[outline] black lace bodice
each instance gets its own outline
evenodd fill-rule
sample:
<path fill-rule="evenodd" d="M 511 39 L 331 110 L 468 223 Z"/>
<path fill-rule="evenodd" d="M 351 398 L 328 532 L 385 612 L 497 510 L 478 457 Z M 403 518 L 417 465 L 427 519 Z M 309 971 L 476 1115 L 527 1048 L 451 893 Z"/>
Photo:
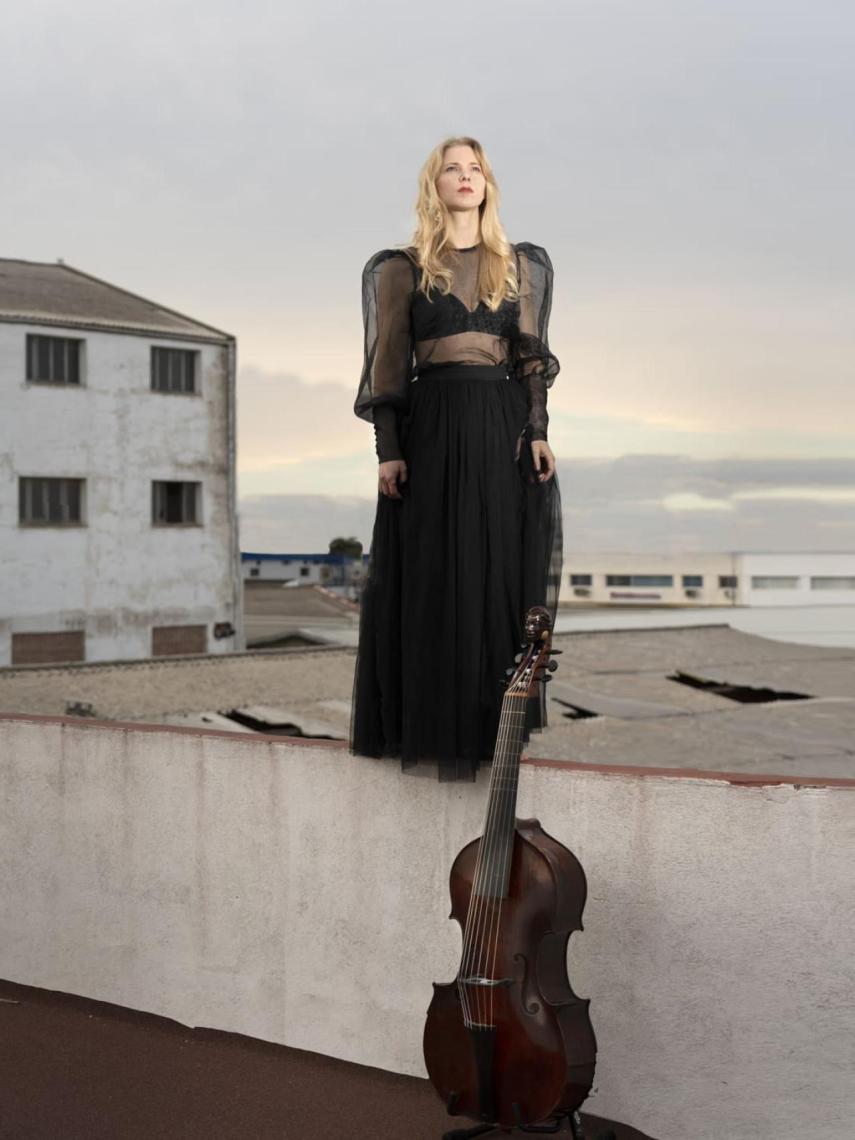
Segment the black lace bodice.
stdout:
<path fill-rule="evenodd" d="M 429 299 L 418 287 L 420 271 L 409 249 L 382 249 L 370 257 L 363 270 L 362 287 L 364 331 L 364 361 L 353 411 L 375 426 L 375 448 L 380 461 L 401 458 L 397 429 L 398 416 L 407 408 L 409 385 L 415 376 L 439 364 L 507 364 L 512 378 L 525 387 L 529 409 L 530 439 L 547 439 L 546 394 L 561 366 L 548 347 L 548 325 L 552 299 L 553 268 L 545 248 L 527 242 L 514 244 L 520 290 L 519 301 L 504 301 L 494 313 L 477 297 L 481 244 L 446 252 L 454 274 L 452 290 L 446 296 L 435 289 Z"/>

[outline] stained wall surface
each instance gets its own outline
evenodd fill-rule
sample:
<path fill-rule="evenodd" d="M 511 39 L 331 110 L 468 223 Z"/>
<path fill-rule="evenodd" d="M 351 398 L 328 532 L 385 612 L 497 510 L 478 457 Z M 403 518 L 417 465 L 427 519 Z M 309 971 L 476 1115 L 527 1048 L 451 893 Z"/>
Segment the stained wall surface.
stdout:
<path fill-rule="evenodd" d="M 0 396 L 5 413 L 0 419 L 0 666 L 12 664 L 12 636 L 16 633 L 53 634 L 79 630 L 84 635 L 84 661 L 148 658 L 155 653 L 153 630 L 158 627 L 205 627 L 205 653 L 216 654 L 243 648 L 243 619 L 235 496 L 234 345 L 52 325 L 0 322 Z M 19 523 L 19 481 L 22 476 L 83 479 L 82 524 L 38 526 Z M 83 339 L 81 383 L 31 383 L 26 380 L 26 339 L 29 333 Z M 197 352 L 197 392 L 170 393 L 151 390 L 151 350 L 153 345 Z M 199 483 L 197 523 L 152 525 L 152 481 Z M 215 636 L 214 625 L 231 625 L 231 636 Z"/>

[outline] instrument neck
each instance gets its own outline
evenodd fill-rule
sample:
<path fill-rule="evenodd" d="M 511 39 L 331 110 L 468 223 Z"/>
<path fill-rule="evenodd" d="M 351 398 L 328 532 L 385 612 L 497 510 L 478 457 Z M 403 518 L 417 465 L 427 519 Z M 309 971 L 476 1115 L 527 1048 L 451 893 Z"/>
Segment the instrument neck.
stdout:
<path fill-rule="evenodd" d="M 519 772 L 527 703 L 527 696 L 507 693 L 504 698 L 492 766 L 490 789 L 485 825 L 481 845 L 481 853 L 474 883 L 474 892 L 483 897 L 505 897 L 507 893 L 514 838 Z"/>

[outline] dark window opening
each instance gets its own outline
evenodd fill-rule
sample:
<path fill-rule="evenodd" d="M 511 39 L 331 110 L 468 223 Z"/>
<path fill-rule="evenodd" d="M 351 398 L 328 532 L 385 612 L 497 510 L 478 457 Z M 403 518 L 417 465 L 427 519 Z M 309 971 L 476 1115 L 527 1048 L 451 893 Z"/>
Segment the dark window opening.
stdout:
<path fill-rule="evenodd" d="M 80 356 L 82 340 L 71 338 L 48 336 L 37 334 L 27 334 L 26 343 L 26 377 L 28 381 L 80 384 Z"/>
<path fill-rule="evenodd" d="M 152 520 L 154 524 L 194 524 L 198 522 L 198 490 L 200 486 L 199 482 L 155 481 L 152 485 Z"/>
<path fill-rule="evenodd" d="M 19 523 L 34 525 L 76 525 L 81 523 L 82 479 L 58 477 L 19 477 Z"/>
<path fill-rule="evenodd" d="M 196 350 L 190 350 L 152 346 L 151 365 L 151 389 L 163 392 L 191 393 L 196 391 Z"/>
<path fill-rule="evenodd" d="M 669 587 L 673 585 L 673 575 L 641 574 L 612 574 L 606 576 L 606 586 L 663 587 Z"/>

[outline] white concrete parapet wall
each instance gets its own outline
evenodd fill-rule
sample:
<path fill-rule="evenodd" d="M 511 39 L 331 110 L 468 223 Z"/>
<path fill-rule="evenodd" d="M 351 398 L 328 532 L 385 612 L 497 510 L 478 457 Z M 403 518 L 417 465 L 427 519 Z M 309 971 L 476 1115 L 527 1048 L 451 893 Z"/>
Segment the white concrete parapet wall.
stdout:
<path fill-rule="evenodd" d="M 2 871 L 0 976 L 12 981 L 68 992 L 422 1077 L 421 1033 L 434 982 L 453 978 L 460 953 L 460 929 L 449 919 L 448 872 L 458 849 L 481 832 L 488 784 L 446 784 L 400 771 L 396 763 L 355 758 L 339 747 L 213 732 L 2 714 L 0 720 Z M 590 1111 L 624 1121 L 662 1140 L 849 1140 L 852 1135 L 855 945 L 852 869 L 855 850 L 855 781 L 814 786 L 528 763 L 522 767 L 519 815 L 538 817 L 546 830 L 577 853 L 590 884 L 583 933 L 571 937 L 569 975 L 576 992 L 588 998 L 600 1052 Z"/>

